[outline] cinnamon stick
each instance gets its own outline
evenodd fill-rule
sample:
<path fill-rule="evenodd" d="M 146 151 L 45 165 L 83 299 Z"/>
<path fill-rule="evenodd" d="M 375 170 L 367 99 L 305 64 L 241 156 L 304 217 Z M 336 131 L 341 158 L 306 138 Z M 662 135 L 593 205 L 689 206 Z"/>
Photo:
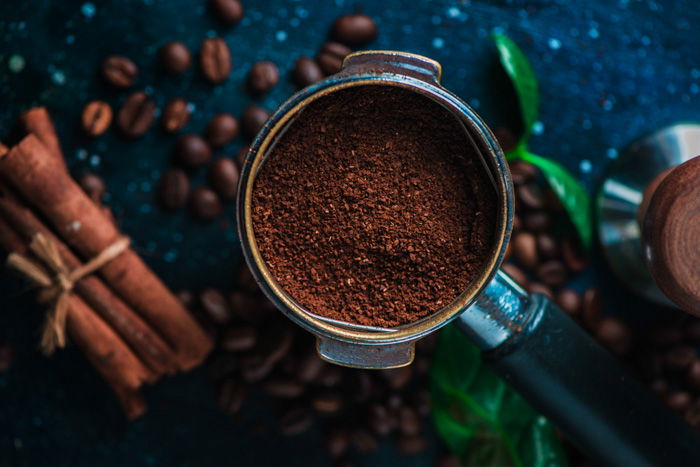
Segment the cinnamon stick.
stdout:
<path fill-rule="evenodd" d="M 72 179 L 61 162 L 56 160 L 44 144 L 35 136 L 30 134 L 4 156 L 0 157 L 0 174 L 29 202 L 45 216 L 63 239 L 85 259 L 94 257 L 117 240 L 121 235 L 103 212 L 80 188 Z M 183 370 L 188 370 L 201 362 L 213 347 L 210 339 L 174 296 L 133 251 L 129 249 L 100 269 L 100 273 L 117 293 L 149 322 L 175 351 L 179 367 Z"/>
<path fill-rule="evenodd" d="M 25 131 L 29 134 L 34 134 L 47 148 L 50 152 L 59 162 L 65 168 L 65 163 L 56 131 L 52 121 L 45 107 L 39 107 L 28 110 L 20 115 L 20 120 Z"/>
<path fill-rule="evenodd" d="M 96 313 L 102 317 L 132 349 L 150 369 L 159 374 L 167 373 L 172 375 L 176 370 L 175 355 L 163 340 L 137 315 L 96 276 L 90 275 L 76 282 L 75 291 Z M 42 234 L 55 244 L 66 266 L 73 271 L 83 264 L 62 241 L 56 237 L 50 229 L 28 209 L 21 205 L 15 197 L 0 183 L 0 213 L 27 244 L 38 234 Z"/>

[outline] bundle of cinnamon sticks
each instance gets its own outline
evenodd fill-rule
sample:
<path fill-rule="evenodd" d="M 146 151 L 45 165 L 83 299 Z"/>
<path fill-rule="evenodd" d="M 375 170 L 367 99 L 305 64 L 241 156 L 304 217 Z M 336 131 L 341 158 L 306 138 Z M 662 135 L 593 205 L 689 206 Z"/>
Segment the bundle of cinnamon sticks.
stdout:
<path fill-rule="evenodd" d="M 55 129 L 45 108 L 34 108 L 19 117 L 26 135 L 12 148 L 0 144 L 0 245 L 10 253 L 9 261 L 34 281 L 49 309 L 42 338 L 42 348 L 46 354 L 64 345 L 63 331 L 77 345 L 115 393 L 129 419 L 138 418 L 147 409 L 139 388 L 145 383 L 154 383 L 160 376 L 188 370 L 202 362 L 213 346 L 211 340 L 170 291 L 128 246 L 128 239 L 119 232 L 109 211 L 92 200 L 71 177 L 66 166 Z"/>

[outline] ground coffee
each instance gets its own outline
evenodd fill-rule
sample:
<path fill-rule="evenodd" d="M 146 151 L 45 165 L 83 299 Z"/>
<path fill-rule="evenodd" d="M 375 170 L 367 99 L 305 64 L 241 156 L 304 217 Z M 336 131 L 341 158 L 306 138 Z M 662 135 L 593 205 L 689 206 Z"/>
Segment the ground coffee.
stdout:
<path fill-rule="evenodd" d="M 360 324 L 387 327 L 415 321 L 443 308 L 464 291 L 479 271 L 494 241 L 497 209 L 495 194 L 484 168 L 464 134 L 459 121 L 439 104 L 415 92 L 388 85 L 365 85 L 334 92 L 309 104 L 279 139 L 257 175 L 252 202 L 253 227 L 258 246 L 271 273 L 291 297 L 308 310 L 321 316 Z"/>

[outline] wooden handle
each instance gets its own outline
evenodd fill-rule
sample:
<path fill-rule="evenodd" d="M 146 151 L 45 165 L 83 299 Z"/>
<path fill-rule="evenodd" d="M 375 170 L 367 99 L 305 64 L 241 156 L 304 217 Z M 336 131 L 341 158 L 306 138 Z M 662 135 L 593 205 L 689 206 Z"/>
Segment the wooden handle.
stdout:
<path fill-rule="evenodd" d="M 645 193 L 643 205 L 647 205 L 642 226 L 642 241 L 645 258 L 651 274 L 663 293 L 684 311 L 700 316 L 700 155 L 657 177 Z"/>

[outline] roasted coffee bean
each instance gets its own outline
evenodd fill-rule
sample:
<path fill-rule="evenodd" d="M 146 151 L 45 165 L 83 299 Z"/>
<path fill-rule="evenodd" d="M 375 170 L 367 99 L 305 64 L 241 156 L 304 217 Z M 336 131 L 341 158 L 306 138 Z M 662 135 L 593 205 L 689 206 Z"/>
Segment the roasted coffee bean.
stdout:
<path fill-rule="evenodd" d="M 96 203 L 100 204 L 106 192 L 106 185 L 103 179 L 94 173 L 86 172 L 78 179 L 78 183 L 85 193 Z"/>
<path fill-rule="evenodd" d="M 559 257 L 560 251 L 558 243 L 552 235 L 548 233 L 542 233 L 537 236 L 537 249 L 540 257 L 544 259 L 555 259 Z"/>
<path fill-rule="evenodd" d="M 313 407 L 317 412 L 325 414 L 333 414 L 338 412 L 343 408 L 344 400 L 341 394 L 337 392 L 325 391 L 314 396 L 311 401 Z"/>
<path fill-rule="evenodd" d="M 250 139 L 253 139 L 263 127 L 269 116 L 269 112 L 263 108 L 251 103 L 246 109 L 243 115 L 241 124 L 244 135 Z"/>
<path fill-rule="evenodd" d="M 133 85 L 138 75 L 138 69 L 134 62 L 127 57 L 115 55 L 106 58 L 102 64 L 102 75 L 107 82 L 113 86 L 120 88 L 127 88 Z"/>
<path fill-rule="evenodd" d="M 231 26 L 238 24 L 244 16 L 244 8 L 242 4 L 239 0 L 210 0 L 210 6 L 217 18 L 226 25 Z"/>
<path fill-rule="evenodd" d="M 516 282 L 522 286 L 526 285 L 528 281 L 526 274 L 519 268 L 515 265 L 511 263 L 507 263 L 503 265 L 503 270 Z"/>
<path fill-rule="evenodd" d="M 213 322 L 217 324 L 226 324 L 232 319 L 232 313 L 226 298 L 219 290 L 212 288 L 208 288 L 200 293 L 200 302 L 204 311 L 211 320 Z"/>
<path fill-rule="evenodd" d="M 124 135 L 132 138 L 142 136 L 150 127 L 155 117 L 156 104 L 144 93 L 139 91 L 133 93 L 127 97 L 117 115 L 116 121 L 117 125 Z"/>
<path fill-rule="evenodd" d="M 239 127 L 238 120 L 232 115 L 228 113 L 221 113 L 214 116 L 208 123 L 205 131 L 207 140 L 213 147 L 220 147 L 224 146 L 235 139 L 238 135 L 239 131 Z"/>
<path fill-rule="evenodd" d="M 524 161 L 517 160 L 517 161 L 508 162 L 512 180 L 515 185 L 521 185 L 533 182 L 537 178 L 538 170 L 534 165 Z"/>
<path fill-rule="evenodd" d="M 192 193 L 190 200 L 190 206 L 192 214 L 197 218 L 204 221 L 210 221 L 220 216 L 223 212 L 223 206 L 219 198 L 214 191 L 206 187 L 197 187 Z"/>
<path fill-rule="evenodd" d="M 260 347 L 260 351 L 269 362 L 273 364 L 279 361 L 288 353 L 292 346 L 294 338 L 294 333 L 286 324 L 284 325 L 272 330 L 264 335 Z"/>
<path fill-rule="evenodd" d="M 595 329 L 600 321 L 602 314 L 602 297 L 600 291 L 596 288 L 589 288 L 583 293 L 582 312 L 582 316 L 583 324 L 590 329 Z"/>
<path fill-rule="evenodd" d="M 666 397 L 665 401 L 668 406 L 673 410 L 679 413 L 684 412 L 690 405 L 692 401 L 690 394 L 684 391 L 676 391 L 671 393 Z"/>
<path fill-rule="evenodd" d="M 536 273 L 539 280 L 546 285 L 555 288 L 562 286 L 567 280 L 568 271 L 563 262 L 556 260 L 550 260 L 538 266 Z"/>
<path fill-rule="evenodd" d="M 248 350 L 254 347 L 257 341 L 257 333 L 254 327 L 247 326 L 239 326 L 228 328 L 224 331 L 220 340 L 220 347 L 224 350 L 232 352 L 236 352 Z"/>
<path fill-rule="evenodd" d="M 656 394 L 660 396 L 665 396 L 668 392 L 669 388 L 669 384 L 666 380 L 658 378 L 652 381 L 649 386 L 652 391 Z"/>
<path fill-rule="evenodd" d="M 246 392 L 245 384 L 240 380 L 233 378 L 226 378 L 221 384 L 219 388 L 218 404 L 221 410 L 230 414 L 237 413 L 241 408 L 245 398 Z"/>
<path fill-rule="evenodd" d="M 695 349 L 689 346 L 677 346 L 668 350 L 664 353 L 663 360 L 665 367 L 674 370 L 682 370 L 687 368 L 695 361 L 697 357 Z"/>
<path fill-rule="evenodd" d="M 15 354 L 13 345 L 9 342 L 0 342 L 0 374 L 8 372 L 12 365 L 14 361 Z"/>
<path fill-rule="evenodd" d="M 536 237 L 528 232 L 520 232 L 514 236 L 512 240 L 513 246 L 513 255 L 518 262 L 524 267 L 528 269 L 534 269 L 537 265 L 539 261 L 537 250 Z"/>
<path fill-rule="evenodd" d="M 686 375 L 686 381 L 688 386 L 697 391 L 700 391 L 700 359 L 695 358 L 688 368 Z"/>
<path fill-rule="evenodd" d="M 308 86 L 323 79 L 323 73 L 314 60 L 308 57 L 302 56 L 295 61 L 294 67 L 292 73 L 292 79 L 295 85 L 301 88 Z"/>
<path fill-rule="evenodd" d="M 506 127 L 497 127 L 494 131 L 494 135 L 498 142 L 504 152 L 507 152 L 515 148 L 517 143 L 517 139 L 513 131 Z M 516 177 L 512 176 L 514 183 Z"/>
<path fill-rule="evenodd" d="M 262 316 L 261 311 L 258 306 L 257 301 L 250 293 L 238 290 L 233 292 L 229 295 L 229 302 L 231 305 L 233 312 L 236 317 L 245 321 L 255 323 L 259 321 Z"/>
<path fill-rule="evenodd" d="M 250 146 L 248 145 L 244 145 L 238 151 L 236 156 L 236 160 L 240 168 L 242 169 L 245 163 L 245 161 L 250 150 Z"/>
<path fill-rule="evenodd" d="M 424 375 L 428 373 L 430 369 L 431 365 L 431 361 L 429 357 L 425 356 L 416 356 L 414 363 L 414 371 L 420 375 Z"/>
<path fill-rule="evenodd" d="M 423 452 L 427 449 L 427 441 L 423 437 L 415 435 L 399 435 L 396 441 L 396 446 L 399 453 L 405 456 L 411 456 L 419 454 Z"/>
<path fill-rule="evenodd" d="M 509 242 L 504 253 L 503 260 L 504 261 L 508 261 L 512 255 L 512 252 L 513 246 L 512 242 Z"/>
<path fill-rule="evenodd" d="M 410 380 L 412 376 L 413 371 L 413 367 L 409 365 L 403 367 L 385 370 L 381 370 L 380 374 L 389 385 L 393 389 L 400 389 L 404 387 Z"/>
<path fill-rule="evenodd" d="M 532 294 L 540 294 L 545 296 L 551 300 L 554 300 L 553 292 L 549 287 L 543 284 L 536 282 L 529 282 L 525 287 L 528 292 Z"/>
<path fill-rule="evenodd" d="M 341 369 L 336 366 L 330 365 L 325 365 L 315 381 L 315 383 L 321 386 L 326 387 L 334 387 L 339 386 L 343 379 L 343 373 Z"/>
<path fill-rule="evenodd" d="M 170 133 L 174 133 L 182 129 L 187 123 L 190 117 L 190 110 L 188 102 L 181 98 L 176 98 L 169 101 L 164 108 L 162 116 L 162 124 L 165 131 Z"/>
<path fill-rule="evenodd" d="M 195 297 L 191 290 L 183 289 L 176 292 L 176 297 L 182 304 L 186 309 L 191 310 L 193 309 L 195 302 Z"/>
<path fill-rule="evenodd" d="M 270 362 L 265 356 L 254 354 L 252 355 L 247 355 L 241 359 L 240 363 L 241 369 L 241 375 L 244 381 L 251 383 L 257 382 L 262 380 L 270 374 L 274 366 L 274 362 Z"/>
<path fill-rule="evenodd" d="M 400 394 L 396 393 L 392 393 L 387 399 L 387 406 L 392 412 L 396 412 L 405 404 Z"/>
<path fill-rule="evenodd" d="M 430 415 L 431 411 L 431 399 L 430 395 L 428 391 L 424 389 L 420 390 L 417 390 L 412 393 L 412 398 L 411 402 L 421 416 L 426 417 Z"/>
<path fill-rule="evenodd" d="M 659 348 L 665 348 L 680 344 L 683 339 L 683 331 L 679 327 L 667 325 L 652 330 L 649 335 L 649 340 L 652 345 Z"/>
<path fill-rule="evenodd" d="M 189 169 L 194 169 L 207 164 L 210 160 L 212 156 L 212 151 L 206 141 L 197 135 L 193 134 L 186 134 L 179 137 L 176 141 L 174 148 L 174 153 L 175 159 L 179 165 Z"/>
<path fill-rule="evenodd" d="M 81 119 L 82 127 L 85 133 L 93 137 L 101 135 L 107 130 L 111 123 L 113 115 L 111 108 L 106 102 L 94 100 L 86 105 L 82 113 Z"/>
<path fill-rule="evenodd" d="M 277 424 L 278 430 L 282 435 L 289 436 L 298 435 L 308 430 L 313 425 L 313 415 L 311 411 L 304 407 L 297 407 L 288 410 L 279 418 Z"/>
<path fill-rule="evenodd" d="M 437 467 L 460 467 L 461 463 L 459 459 L 456 455 L 450 454 L 443 455 L 438 461 Z"/>
<path fill-rule="evenodd" d="M 292 379 L 280 379 L 272 379 L 265 382 L 262 387 L 265 392 L 274 397 L 285 399 L 293 399 L 302 395 L 305 389 L 304 385 Z"/>
<path fill-rule="evenodd" d="M 347 450 L 349 442 L 349 437 L 347 431 L 341 428 L 335 428 L 328 432 L 328 434 L 325 439 L 325 443 L 326 449 L 331 456 L 336 458 L 342 456 Z"/>
<path fill-rule="evenodd" d="M 390 433 L 396 427 L 396 420 L 394 417 L 386 407 L 378 403 L 372 403 L 367 410 L 367 417 L 368 425 L 373 432 L 380 436 L 384 436 Z"/>
<path fill-rule="evenodd" d="M 259 95 L 264 94 L 271 90 L 279 81 L 279 71 L 277 66 L 273 62 L 267 61 L 261 61 L 253 64 L 247 76 L 247 83 L 248 87 L 253 94 Z"/>
<path fill-rule="evenodd" d="M 700 425 L 700 399 L 695 399 L 686 410 L 684 414 L 684 418 L 692 428 L 698 428 Z"/>
<path fill-rule="evenodd" d="M 362 428 L 357 428 L 351 431 L 350 439 L 353 445 L 359 453 L 366 454 L 378 450 L 378 442 L 375 436 L 371 432 L 366 429 Z"/>
<path fill-rule="evenodd" d="M 316 379 L 326 364 L 323 361 L 315 352 L 309 352 L 303 356 L 300 361 L 298 367 L 297 377 L 299 381 L 308 383 Z"/>
<path fill-rule="evenodd" d="M 558 292 L 556 296 L 556 304 L 564 311 L 571 316 L 575 316 L 579 314 L 581 307 L 582 300 L 580 295 L 574 290 L 565 288 Z"/>
<path fill-rule="evenodd" d="M 627 325 L 617 318 L 608 316 L 601 318 L 595 330 L 595 336 L 598 341 L 614 353 L 618 355 L 623 355 L 629 352 L 632 342 L 632 335 L 631 331 Z"/>
<path fill-rule="evenodd" d="M 215 38 L 208 38 L 203 41 L 200 53 L 200 65 L 205 76 L 211 83 L 218 84 L 224 82 L 230 74 L 232 65 L 230 52 L 228 47 L 223 39 L 217 37 Z"/>
<path fill-rule="evenodd" d="M 576 240 L 568 238 L 562 244 L 562 257 L 568 268 L 575 273 L 581 272 L 587 266 L 587 261 L 581 249 L 580 243 L 576 238 Z"/>
<path fill-rule="evenodd" d="M 324 74 L 329 75 L 336 74 L 341 70 L 343 61 L 348 54 L 352 53 L 352 50 L 342 44 L 334 42 L 326 42 L 320 49 L 316 57 L 316 61 Z"/>
<path fill-rule="evenodd" d="M 700 343 L 700 320 L 694 319 L 684 327 L 685 338 L 690 342 L 695 344 Z"/>
<path fill-rule="evenodd" d="M 559 213 L 564 212 L 564 208 L 559 198 L 554 191 L 550 188 L 545 190 L 545 201 L 546 209 L 553 213 Z"/>
<path fill-rule="evenodd" d="M 235 198 L 237 191 L 239 175 L 238 168 L 233 159 L 227 158 L 218 158 L 212 165 L 209 171 L 208 178 L 210 184 L 222 199 L 230 200 Z"/>
<path fill-rule="evenodd" d="M 374 40 L 378 32 L 377 27 L 373 19 L 365 15 L 356 13 L 354 14 L 348 14 L 338 17 L 333 23 L 331 29 L 331 35 L 333 39 L 343 44 L 351 46 L 362 46 Z"/>
<path fill-rule="evenodd" d="M 182 207 L 186 204 L 189 197 L 190 189 L 190 182 L 187 176 L 183 170 L 175 168 L 171 168 L 164 172 L 160 179 L 158 191 L 159 199 L 161 206 L 168 210 L 174 210 Z"/>
<path fill-rule="evenodd" d="M 522 206 L 532 209 L 542 209 L 545 207 L 544 196 L 541 189 L 538 185 L 531 183 L 520 185 L 516 188 L 516 195 Z"/>
<path fill-rule="evenodd" d="M 545 211 L 533 211 L 526 213 L 523 217 L 523 225 L 524 229 L 529 231 L 533 233 L 540 233 L 548 231 L 551 227 L 551 218 L 549 214 Z"/>
<path fill-rule="evenodd" d="M 172 41 L 165 44 L 161 49 L 159 54 L 162 67 L 170 74 L 177 75 L 184 73 L 191 67 L 191 54 L 186 45 L 179 41 Z"/>
<path fill-rule="evenodd" d="M 415 409 L 406 406 L 401 408 L 399 411 L 399 420 L 398 425 L 400 432 L 406 435 L 416 435 L 420 433 L 421 429 L 421 418 Z"/>

